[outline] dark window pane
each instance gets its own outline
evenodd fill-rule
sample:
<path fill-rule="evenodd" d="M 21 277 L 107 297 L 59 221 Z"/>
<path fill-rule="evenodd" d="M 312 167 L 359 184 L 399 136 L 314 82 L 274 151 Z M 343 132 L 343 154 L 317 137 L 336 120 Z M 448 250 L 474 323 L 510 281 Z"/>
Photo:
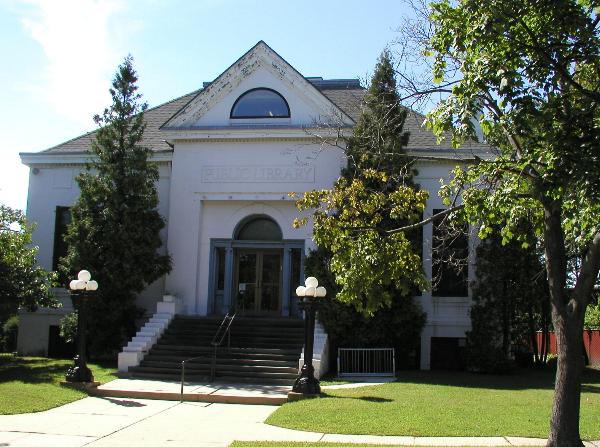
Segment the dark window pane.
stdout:
<path fill-rule="evenodd" d="M 279 310 L 280 296 L 281 255 L 280 251 L 277 253 L 262 253 L 262 275 L 260 287 L 261 288 L 260 311 L 275 311 Z"/>
<path fill-rule="evenodd" d="M 465 339 L 463 338 L 439 337 L 431 337 L 430 364 L 430 370 L 460 370 L 464 369 Z"/>
<path fill-rule="evenodd" d="M 217 253 L 217 291 L 224 291 L 225 264 L 225 248 L 219 246 L 216 251 Z"/>
<path fill-rule="evenodd" d="M 71 221 L 71 213 L 69 207 L 62 207 L 58 206 L 56 209 L 55 221 L 54 242 L 53 261 L 52 268 L 55 272 L 58 268 L 60 258 L 67 255 L 68 248 L 66 242 L 64 241 L 64 237 L 67 231 L 67 228 Z"/>
<path fill-rule="evenodd" d="M 411 243 L 414 253 L 418 254 L 421 261 L 421 267 L 423 260 L 423 228 L 424 227 L 420 226 L 416 228 L 406 232 L 406 236 Z M 421 290 L 417 286 L 413 286 L 412 295 L 417 296 L 421 296 L 422 294 Z M 423 220 L 424 216 L 422 214 L 420 220 Z"/>
<path fill-rule="evenodd" d="M 275 91 L 267 89 L 255 89 L 247 92 L 238 98 L 231 111 L 231 118 L 284 118 L 290 116 L 289 108 L 284 98 Z"/>
<path fill-rule="evenodd" d="M 246 223 L 238 230 L 237 239 L 240 240 L 266 240 L 271 241 L 282 240 L 282 233 L 277 223 L 270 219 L 265 217 L 259 217 Z"/>
<path fill-rule="evenodd" d="M 258 258 L 256 253 L 242 253 L 239 255 L 238 266 L 238 272 L 237 307 L 239 311 L 253 311 L 255 306 L 257 283 L 257 266 Z"/>
<path fill-rule="evenodd" d="M 432 294 L 434 296 L 438 296 L 459 297 L 468 296 L 468 269 L 467 265 L 468 251 L 468 242 L 467 227 L 465 226 L 459 230 L 455 229 L 451 230 L 442 223 L 443 219 L 434 220 L 433 227 L 433 238 L 432 245 L 433 249 L 432 258 L 432 275 L 434 283 Z M 434 215 L 442 211 L 441 209 L 434 209 Z"/>
<path fill-rule="evenodd" d="M 289 280 L 289 288 L 291 297 L 289 297 L 290 301 L 290 316 L 299 316 L 298 303 L 298 298 L 295 293 L 296 288 L 300 285 L 304 285 L 301 277 L 302 259 L 302 249 L 295 248 L 291 250 L 291 274 Z M 285 296 L 284 299 L 288 299 Z"/>

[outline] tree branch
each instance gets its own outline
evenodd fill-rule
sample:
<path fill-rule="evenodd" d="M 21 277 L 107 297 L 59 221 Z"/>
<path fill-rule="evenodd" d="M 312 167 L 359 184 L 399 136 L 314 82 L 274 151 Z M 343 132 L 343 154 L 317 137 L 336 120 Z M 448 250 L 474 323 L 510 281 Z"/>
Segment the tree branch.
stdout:
<path fill-rule="evenodd" d="M 423 226 L 447 215 L 464 207 L 464 204 L 460 204 L 444 210 L 426 219 L 424 219 L 417 223 L 390 230 L 384 232 L 389 235 L 401 232 L 409 231 Z"/>
<path fill-rule="evenodd" d="M 573 298 L 579 306 L 585 307 L 589 302 L 591 293 L 596 282 L 600 268 L 600 232 L 597 232 L 589 245 L 587 252 L 582 261 L 580 272 L 573 291 Z"/>

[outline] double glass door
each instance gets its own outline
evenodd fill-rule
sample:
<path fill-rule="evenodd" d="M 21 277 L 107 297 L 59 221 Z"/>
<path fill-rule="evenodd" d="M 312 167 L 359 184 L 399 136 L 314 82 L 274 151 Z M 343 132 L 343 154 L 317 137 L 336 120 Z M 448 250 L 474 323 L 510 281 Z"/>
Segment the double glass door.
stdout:
<path fill-rule="evenodd" d="M 235 286 L 234 291 L 236 298 L 235 302 L 236 312 L 246 315 L 275 315 L 280 313 L 282 270 L 282 250 L 247 250 L 237 250 L 235 261 L 236 266 L 235 273 Z"/>

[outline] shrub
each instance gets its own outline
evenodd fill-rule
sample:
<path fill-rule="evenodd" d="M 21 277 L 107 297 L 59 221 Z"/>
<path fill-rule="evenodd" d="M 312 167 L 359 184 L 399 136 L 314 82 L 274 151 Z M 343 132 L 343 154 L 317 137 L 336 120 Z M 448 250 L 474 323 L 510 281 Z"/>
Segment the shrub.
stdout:
<path fill-rule="evenodd" d="M 357 311 L 352 305 L 339 302 L 335 299 L 338 287 L 335 283 L 333 275 L 329 269 L 329 258 L 325 250 L 319 249 L 310 253 L 306 260 L 306 275 L 317 277 L 321 285 L 325 286 L 328 291 L 327 297 L 323 302 L 318 314 L 318 318 L 325 328 L 329 336 L 332 347 L 332 356 L 336 354 L 338 347 L 366 348 L 373 347 L 394 347 L 396 352 L 396 364 L 398 368 L 417 368 L 420 334 L 426 320 L 426 315 L 421 309 L 420 305 L 413 300 L 412 296 L 396 296 L 390 307 L 382 309 L 370 315 L 366 315 Z"/>
<path fill-rule="evenodd" d="M 71 343 L 75 342 L 77 333 L 77 312 L 73 311 L 62 318 L 60 322 L 60 335 L 67 343 Z"/>
<path fill-rule="evenodd" d="M 12 352 L 16 351 L 17 347 L 17 343 L 19 323 L 19 319 L 18 315 L 13 315 L 3 324 L 2 329 L 2 334 L 0 334 L 0 344 L 4 352 Z"/>

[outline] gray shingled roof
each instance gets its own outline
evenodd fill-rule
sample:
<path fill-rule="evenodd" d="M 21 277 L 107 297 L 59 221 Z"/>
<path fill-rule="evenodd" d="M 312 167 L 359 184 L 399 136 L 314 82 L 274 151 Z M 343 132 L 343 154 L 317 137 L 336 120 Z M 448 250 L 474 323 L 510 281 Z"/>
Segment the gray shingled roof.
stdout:
<path fill-rule="evenodd" d="M 146 110 L 145 115 L 146 127 L 142 144 L 156 151 L 172 150 L 164 140 L 164 135 L 159 131 L 159 127 L 200 92 L 200 89 L 158 106 Z M 43 151 L 42 153 L 65 153 L 84 152 L 90 150 L 92 141 L 94 140 L 96 131 L 93 131 Z"/>
<path fill-rule="evenodd" d="M 404 130 L 409 132 L 410 136 L 408 146 L 408 151 L 429 150 L 445 150 L 454 151 L 451 145 L 450 133 L 439 145 L 434 134 L 423 126 L 425 116 L 414 111 L 410 110 L 405 122 Z M 321 89 L 322 93 L 327 97 L 354 120 L 356 121 L 360 115 L 363 104 L 363 99 L 366 92 L 366 89 L 334 90 L 327 90 Z M 475 151 L 489 151 L 489 146 L 483 143 L 471 142 L 466 142 L 461 146 L 462 152 Z"/>
<path fill-rule="evenodd" d="M 144 135 L 143 144 L 155 151 L 167 151 L 171 149 L 164 140 L 164 136 L 159 129 L 163 124 L 197 95 L 201 90 L 197 90 L 156 107 L 149 109 L 144 113 L 147 126 Z M 446 150 L 451 149 L 449 138 L 443 141 L 441 145 L 437 144 L 435 136 L 422 126 L 424 116 L 411 110 L 405 123 L 405 130 L 410 133 L 408 150 Z M 344 112 L 356 121 L 361 111 L 365 90 L 351 85 L 352 88 L 327 88 L 327 85 L 318 85 L 319 90 L 330 100 Z M 85 152 L 89 150 L 96 131 L 93 131 L 48 149 L 41 153 L 52 153 L 52 154 Z M 483 144 L 473 143 L 467 143 L 461 147 L 466 150 L 486 150 L 487 146 Z"/>

